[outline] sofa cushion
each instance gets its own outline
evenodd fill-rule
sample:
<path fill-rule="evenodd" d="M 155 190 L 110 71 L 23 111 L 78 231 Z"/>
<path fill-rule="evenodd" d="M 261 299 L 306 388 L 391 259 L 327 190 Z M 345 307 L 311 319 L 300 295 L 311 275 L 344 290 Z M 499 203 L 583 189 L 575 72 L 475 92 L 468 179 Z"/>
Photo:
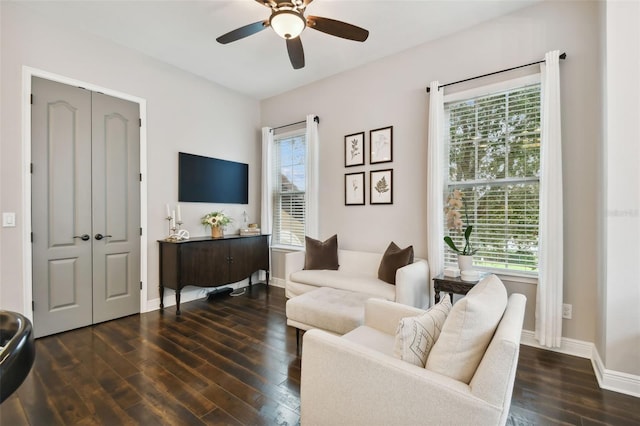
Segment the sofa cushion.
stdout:
<path fill-rule="evenodd" d="M 391 301 L 395 301 L 395 286 L 387 283 L 374 277 L 367 277 L 366 275 L 332 270 L 302 270 L 290 274 L 290 282 L 288 285 L 295 289 L 297 284 L 308 285 L 318 287 L 327 287 L 364 293 Z M 301 287 L 300 290 L 305 291 Z"/>
<path fill-rule="evenodd" d="M 413 246 L 402 249 L 393 242 L 391 242 L 382 257 L 378 270 L 378 278 L 391 284 L 395 284 L 396 270 L 413 262 L 414 258 Z"/>
<path fill-rule="evenodd" d="M 489 275 L 473 287 L 465 297 L 456 302 L 444 323 L 440 336 L 434 345 L 427 359 L 426 368 L 468 384 L 472 378 L 492 338 L 496 328 L 500 321 L 507 305 L 507 291 L 499 278 L 494 275 Z"/>
<path fill-rule="evenodd" d="M 452 307 L 450 299 L 451 298 L 444 296 L 439 303 L 431 307 L 428 311 L 421 315 L 402 318 L 399 322 L 395 336 L 394 357 L 424 368 L 429 352 L 439 337 L 443 325 Z"/>
<path fill-rule="evenodd" d="M 336 270 L 339 268 L 338 257 L 338 250 L 337 235 L 333 235 L 333 236 L 324 241 L 321 241 L 305 236 L 305 261 L 304 270 Z"/>

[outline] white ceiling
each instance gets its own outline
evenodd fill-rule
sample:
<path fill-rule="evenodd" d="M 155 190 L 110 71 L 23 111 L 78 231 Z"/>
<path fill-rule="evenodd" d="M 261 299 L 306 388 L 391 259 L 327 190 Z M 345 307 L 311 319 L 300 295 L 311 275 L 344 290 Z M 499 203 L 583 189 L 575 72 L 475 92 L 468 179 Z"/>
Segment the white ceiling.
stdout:
<path fill-rule="evenodd" d="M 369 39 L 363 43 L 346 40 L 308 29 L 301 35 L 305 53 L 306 67 L 297 71 L 291 68 L 284 41 L 268 28 L 247 38 L 225 45 L 215 42 L 217 37 L 238 27 L 269 18 L 270 9 L 253 0 L 173 0 L 167 1 L 147 0 L 125 1 L 118 0 L 34 1 L 29 0 L 21 3 L 32 9 L 43 13 L 63 25 L 78 28 L 128 47 L 224 86 L 257 99 L 263 99 L 362 65 L 527 6 L 542 0 L 412 0 L 315 0 L 307 8 L 306 14 L 326 17 L 344 21 L 370 30 Z"/>

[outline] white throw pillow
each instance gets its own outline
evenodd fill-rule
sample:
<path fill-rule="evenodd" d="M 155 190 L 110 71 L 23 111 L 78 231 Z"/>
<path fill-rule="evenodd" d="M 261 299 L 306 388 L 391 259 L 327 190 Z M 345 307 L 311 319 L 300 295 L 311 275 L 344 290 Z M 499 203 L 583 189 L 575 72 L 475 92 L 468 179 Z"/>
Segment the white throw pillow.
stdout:
<path fill-rule="evenodd" d="M 395 336 L 394 355 L 395 357 L 418 366 L 424 367 L 429 353 L 440 334 L 444 322 L 452 307 L 449 297 L 446 294 L 439 303 L 433 306 L 425 313 L 417 316 L 402 318 L 399 323 Z"/>
<path fill-rule="evenodd" d="M 426 368 L 468 384 L 472 378 L 490 342 L 506 308 L 507 302 L 507 292 L 501 280 L 496 275 L 490 275 L 474 286 L 465 297 L 455 303 L 443 326 L 440 336 L 429 354 L 426 364 Z"/>

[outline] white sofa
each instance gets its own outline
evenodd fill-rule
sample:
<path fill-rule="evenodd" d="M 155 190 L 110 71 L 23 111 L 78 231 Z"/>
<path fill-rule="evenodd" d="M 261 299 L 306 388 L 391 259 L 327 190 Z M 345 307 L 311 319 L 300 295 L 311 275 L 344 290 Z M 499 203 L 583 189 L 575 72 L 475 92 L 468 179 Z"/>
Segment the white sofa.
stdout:
<path fill-rule="evenodd" d="M 378 279 L 378 270 L 383 254 L 339 249 L 338 254 L 339 270 L 304 270 L 305 256 L 305 251 L 287 253 L 285 257 L 285 275 L 286 297 L 291 298 L 320 287 L 328 287 L 368 294 L 372 297 L 380 298 L 420 308 L 428 306 L 429 300 L 429 270 L 427 262 L 421 259 L 415 259 L 413 263 L 401 268 L 396 271 L 396 285 Z"/>
<path fill-rule="evenodd" d="M 479 364 L 468 384 L 394 357 L 393 352 L 396 328 L 401 318 L 418 315 L 425 311 L 399 304 L 377 299 L 368 299 L 365 308 L 365 324 L 342 337 L 319 330 L 311 330 L 305 333 L 303 343 L 301 383 L 301 425 L 412 425 L 416 424 L 443 425 L 505 425 L 508 416 L 518 360 L 520 338 L 524 315 L 526 299 L 522 294 L 512 294 L 508 300 L 507 307 Z"/>

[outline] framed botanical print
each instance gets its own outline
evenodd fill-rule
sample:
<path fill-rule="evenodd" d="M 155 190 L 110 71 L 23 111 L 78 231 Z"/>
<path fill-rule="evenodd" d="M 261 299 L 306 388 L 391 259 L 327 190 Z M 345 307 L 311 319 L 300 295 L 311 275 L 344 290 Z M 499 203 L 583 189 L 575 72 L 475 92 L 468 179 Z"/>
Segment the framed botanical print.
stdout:
<path fill-rule="evenodd" d="M 370 204 L 393 204 L 393 169 L 382 170 L 370 171 Z"/>
<path fill-rule="evenodd" d="M 370 131 L 370 164 L 392 162 L 393 134 L 393 126 L 377 129 Z"/>
<path fill-rule="evenodd" d="M 365 172 L 360 172 L 356 173 L 345 174 L 345 206 L 354 205 L 365 205 Z"/>
<path fill-rule="evenodd" d="M 349 167 L 361 165 L 365 164 L 364 142 L 365 134 L 364 132 L 344 136 L 345 167 Z"/>

